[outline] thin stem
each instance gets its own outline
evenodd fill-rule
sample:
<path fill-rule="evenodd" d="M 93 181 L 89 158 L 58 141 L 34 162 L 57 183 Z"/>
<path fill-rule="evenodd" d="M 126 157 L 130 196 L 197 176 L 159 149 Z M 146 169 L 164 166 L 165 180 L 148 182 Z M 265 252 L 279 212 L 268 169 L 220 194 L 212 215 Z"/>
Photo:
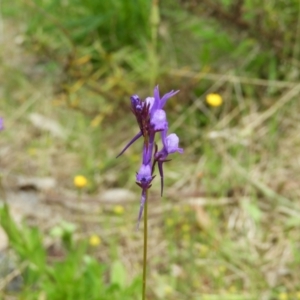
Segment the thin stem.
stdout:
<path fill-rule="evenodd" d="M 145 300 L 146 298 L 146 281 L 147 263 L 147 245 L 148 233 L 147 226 L 148 216 L 147 212 L 148 204 L 147 198 L 148 200 L 148 188 L 146 191 L 145 205 L 144 208 L 144 242 L 143 261 L 143 287 L 142 296 L 142 300 Z"/>

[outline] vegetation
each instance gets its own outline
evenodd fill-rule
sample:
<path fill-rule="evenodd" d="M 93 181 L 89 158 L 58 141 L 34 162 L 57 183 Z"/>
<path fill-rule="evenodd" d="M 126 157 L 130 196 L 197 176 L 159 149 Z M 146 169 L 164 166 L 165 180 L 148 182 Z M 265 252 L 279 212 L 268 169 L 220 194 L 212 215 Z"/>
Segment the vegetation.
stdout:
<path fill-rule="evenodd" d="M 0 224 L 8 236 L 9 248 L 0 252 L 14 264 L 13 270 L 3 273 L 0 266 L 0 299 L 140 299 L 142 266 L 142 230 L 135 231 L 140 196 L 134 182 L 139 161 L 138 145 L 134 145 L 121 157 L 116 159 L 117 154 L 138 129 L 129 108 L 129 97 L 136 93 L 142 98 L 152 95 L 154 85 L 159 84 L 162 93 L 178 88 L 181 92 L 167 103 L 171 130 L 179 135 L 184 154 L 165 166 L 165 196 L 160 198 L 159 183 L 152 185 L 149 207 L 148 299 L 300 299 L 299 174 L 299 71 L 300 55 L 299 47 L 300 15 L 299 1 L 266 0 L 168 1 L 23 0 L 13 4 L 8 1 L 2 4 L 2 23 L 3 46 L 0 52 L 1 64 L 0 116 L 4 119 L 5 130 L 0 132 L 1 199 Z M 56 179 L 50 188 L 40 184 L 39 179 Z M 9 288 L 15 278 L 22 280 L 17 288 Z M 20 183 L 20 178 L 27 178 L 26 183 Z"/>

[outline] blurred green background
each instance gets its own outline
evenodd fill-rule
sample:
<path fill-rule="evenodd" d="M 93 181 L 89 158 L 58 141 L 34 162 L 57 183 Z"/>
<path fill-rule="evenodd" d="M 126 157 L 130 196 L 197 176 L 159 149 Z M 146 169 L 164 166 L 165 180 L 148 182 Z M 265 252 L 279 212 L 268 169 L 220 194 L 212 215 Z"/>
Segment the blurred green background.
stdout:
<path fill-rule="evenodd" d="M 142 145 L 137 141 L 121 158 L 115 159 L 123 147 L 139 130 L 130 108 L 130 95 L 137 94 L 143 99 L 152 95 L 154 86 L 159 84 L 161 94 L 179 89 L 180 93 L 168 101 L 166 108 L 171 132 L 178 134 L 184 155 L 176 154 L 165 167 L 165 195 L 160 199 L 160 183 L 157 177 L 150 191 L 149 208 L 149 250 L 147 299 L 280 299 L 300 299 L 300 183 L 300 121 L 299 83 L 300 49 L 300 0 L 183 0 L 179 1 L 121 0 L 112 1 L 82 0 L 20 0 L 2 2 L 0 8 L 0 117 L 4 118 L 5 130 L 0 132 L 0 196 L 2 205 L 0 209 L 0 299 L 117 299 L 141 299 L 142 229 L 135 231 L 141 191 L 135 184 L 135 173 L 140 166 Z M 206 97 L 216 93 L 221 102 L 215 105 Z"/>

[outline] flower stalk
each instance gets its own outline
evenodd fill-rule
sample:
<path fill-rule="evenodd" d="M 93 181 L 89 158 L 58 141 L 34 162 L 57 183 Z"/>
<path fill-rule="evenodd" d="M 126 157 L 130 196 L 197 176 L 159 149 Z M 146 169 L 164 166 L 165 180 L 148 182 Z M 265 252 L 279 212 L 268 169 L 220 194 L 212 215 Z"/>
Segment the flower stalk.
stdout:
<path fill-rule="evenodd" d="M 148 223 L 148 190 L 152 187 L 152 182 L 155 177 L 154 173 L 156 164 L 158 165 L 159 172 L 161 179 L 161 197 L 163 193 L 164 176 L 163 171 L 163 163 L 170 161 L 168 155 L 176 152 L 183 153 L 183 149 L 179 147 L 179 137 L 174 133 L 168 135 L 168 125 L 167 116 L 164 107 L 168 99 L 177 94 L 180 91 L 172 91 L 160 97 L 158 86 L 155 87 L 153 97 L 148 97 L 143 101 L 136 95 L 131 96 L 131 111 L 134 114 L 140 130 L 124 148 L 117 157 L 121 155 L 135 142 L 141 137 L 143 138 L 142 162 L 139 170 L 136 174 L 136 183 L 141 189 L 141 196 L 139 213 L 138 214 L 137 229 L 139 228 L 139 224 L 144 210 L 144 238 L 143 261 L 143 277 L 142 300 L 146 299 L 147 260 Z M 160 133 L 162 145 L 164 146 L 162 148 L 159 152 L 155 139 L 156 133 Z"/>
<path fill-rule="evenodd" d="M 145 300 L 146 298 L 146 290 L 147 272 L 147 250 L 148 232 L 148 200 L 147 202 L 148 194 L 148 189 L 146 192 L 146 198 L 144 210 L 144 236 L 143 255 L 143 285 L 142 296 L 142 300 Z"/>

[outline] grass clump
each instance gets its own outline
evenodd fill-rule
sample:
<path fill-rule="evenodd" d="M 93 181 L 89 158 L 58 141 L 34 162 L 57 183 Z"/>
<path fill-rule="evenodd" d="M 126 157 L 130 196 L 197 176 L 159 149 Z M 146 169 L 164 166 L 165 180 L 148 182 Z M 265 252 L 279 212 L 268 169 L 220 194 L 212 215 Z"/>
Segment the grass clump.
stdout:
<path fill-rule="evenodd" d="M 19 228 L 12 219 L 9 212 L 8 206 L 5 205 L 0 208 L 0 222 L 2 227 L 8 236 L 11 248 L 15 251 L 17 263 L 18 276 L 22 278 L 21 290 L 18 297 L 25 299 L 38 299 L 42 297 L 53 299 L 138 299 L 139 291 L 139 280 L 135 280 L 128 285 L 124 265 L 119 261 L 114 261 L 109 267 L 93 258 L 91 255 L 86 241 L 74 241 L 74 228 L 66 225 L 52 230 L 56 236 L 61 236 L 61 243 L 49 245 L 47 248 L 44 243 L 42 234 L 38 228 L 30 228 L 25 225 Z"/>

